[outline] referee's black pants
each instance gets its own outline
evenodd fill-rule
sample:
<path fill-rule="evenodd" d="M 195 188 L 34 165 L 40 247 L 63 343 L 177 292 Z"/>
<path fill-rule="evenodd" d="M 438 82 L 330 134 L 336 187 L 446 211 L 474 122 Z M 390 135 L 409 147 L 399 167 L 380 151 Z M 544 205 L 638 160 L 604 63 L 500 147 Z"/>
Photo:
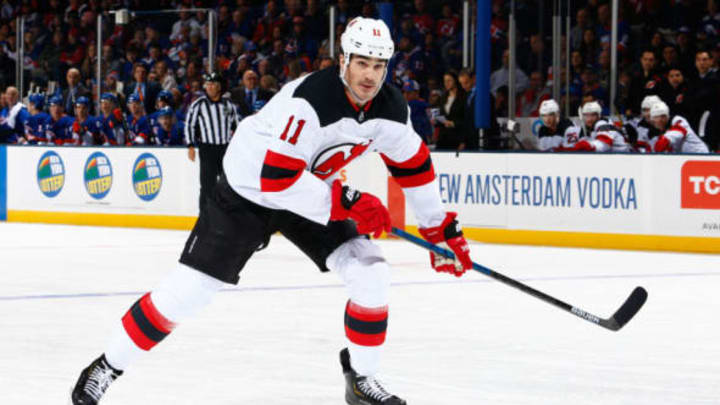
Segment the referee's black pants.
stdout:
<path fill-rule="evenodd" d="M 200 165 L 200 193 L 199 204 L 201 213 L 209 198 L 223 171 L 222 163 L 224 155 L 228 145 L 200 144 L 198 146 Z"/>

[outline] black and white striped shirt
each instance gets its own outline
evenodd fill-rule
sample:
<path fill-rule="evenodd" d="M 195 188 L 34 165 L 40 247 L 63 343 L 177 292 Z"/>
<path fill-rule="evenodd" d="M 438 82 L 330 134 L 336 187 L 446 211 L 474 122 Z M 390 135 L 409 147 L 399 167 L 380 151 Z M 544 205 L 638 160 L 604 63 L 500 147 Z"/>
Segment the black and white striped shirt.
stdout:
<path fill-rule="evenodd" d="M 240 120 L 235 105 L 231 102 L 229 98 L 222 98 L 217 102 L 212 102 L 205 94 L 192 103 L 188 108 L 185 129 L 185 138 L 186 144 L 192 146 L 200 144 L 207 144 L 220 145 L 229 143 L 231 137 Z"/>

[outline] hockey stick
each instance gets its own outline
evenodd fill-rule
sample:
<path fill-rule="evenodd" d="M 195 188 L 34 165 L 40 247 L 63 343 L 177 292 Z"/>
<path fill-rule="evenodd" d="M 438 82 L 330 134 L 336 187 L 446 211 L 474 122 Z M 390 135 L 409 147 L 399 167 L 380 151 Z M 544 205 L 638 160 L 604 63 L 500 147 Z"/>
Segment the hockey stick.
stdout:
<path fill-rule="evenodd" d="M 503 283 L 535 297 L 543 301 L 568 312 L 580 318 L 610 330 L 615 331 L 619 330 L 632 319 L 645 303 L 648 295 L 646 290 L 642 287 L 636 287 L 620 308 L 616 311 L 612 317 L 604 319 L 533 288 L 516 280 L 494 271 L 477 263 L 473 262 L 473 269 Z M 450 251 L 428 242 L 423 239 L 397 228 L 393 227 L 391 232 L 397 236 L 436 253 L 452 259 L 454 258 L 454 254 Z"/>

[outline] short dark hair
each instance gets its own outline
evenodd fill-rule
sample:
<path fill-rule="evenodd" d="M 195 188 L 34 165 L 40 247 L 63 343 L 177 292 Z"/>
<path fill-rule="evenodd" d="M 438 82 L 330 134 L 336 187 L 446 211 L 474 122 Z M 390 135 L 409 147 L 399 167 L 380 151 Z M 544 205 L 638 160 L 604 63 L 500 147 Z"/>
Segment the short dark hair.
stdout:
<path fill-rule="evenodd" d="M 699 54 L 703 53 L 707 53 L 708 57 L 708 58 L 712 59 L 713 57 L 712 52 L 711 52 L 707 49 L 703 48 L 699 48 L 695 53 L 696 58 Z"/>
<path fill-rule="evenodd" d="M 458 77 L 463 76 L 467 76 L 472 78 L 474 76 L 473 72 L 469 69 L 468 68 L 464 68 L 462 69 L 461 69 L 458 75 Z"/>

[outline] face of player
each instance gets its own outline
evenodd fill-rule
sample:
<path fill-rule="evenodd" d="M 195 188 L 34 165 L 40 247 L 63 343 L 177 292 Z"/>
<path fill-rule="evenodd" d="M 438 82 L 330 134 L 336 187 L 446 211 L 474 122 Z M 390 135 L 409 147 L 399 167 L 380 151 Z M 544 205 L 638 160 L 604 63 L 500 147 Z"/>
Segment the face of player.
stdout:
<path fill-rule="evenodd" d="M 542 121 L 545 126 L 549 128 L 554 129 L 556 128 L 558 122 L 558 118 L 556 114 L 552 113 L 554 114 L 546 114 L 541 116 Z"/>
<path fill-rule="evenodd" d="M 664 131 L 668 123 L 669 119 L 669 117 L 665 115 L 660 115 L 662 116 L 658 116 L 651 118 L 651 122 L 655 128 L 659 130 Z"/>
<path fill-rule="evenodd" d="M 594 127 L 595 123 L 599 120 L 599 115 L 596 113 L 592 113 L 588 114 L 583 114 L 583 120 L 586 126 L 590 128 Z"/>
<path fill-rule="evenodd" d="M 76 117 L 80 120 L 84 120 L 87 118 L 88 114 L 88 109 L 85 105 L 79 104 L 78 103 L 75 107 L 75 113 Z"/>
<path fill-rule="evenodd" d="M 113 107 L 113 103 L 107 100 L 101 100 L 101 102 L 100 107 L 103 114 L 103 115 L 108 116 L 112 111 Z"/>
<path fill-rule="evenodd" d="M 170 131 L 172 127 L 172 118 L 169 116 L 164 115 L 159 117 L 158 116 L 158 121 L 162 128 L 166 131 Z"/>
<path fill-rule="evenodd" d="M 142 114 L 143 105 L 141 103 L 137 102 L 132 102 L 128 104 L 128 107 L 130 111 L 133 116 L 138 116 Z"/>
<path fill-rule="evenodd" d="M 643 108 L 642 111 L 642 115 L 643 119 L 647 122 L 650 122 L 650 109 L 648 108 Z"/>
<path fill-rule="evenodd" d="M 53 119 L 56 120 L 60 118 L 63 114 L 63 109 L 61 105 L 55 104 L 51 104 L 49 108 L 50 113 Z"/>
<path fill-rule="evenodd" d="M 355 96 L 361 98 L 358 100 L 354 100 L 363 104 L 371 99 L 375 94 L 379 86 L 381 86 L 386 67 L 386 61 L 380 59 L 361 56 L 352 56 L 345 74 L 345 80 Z"/>

